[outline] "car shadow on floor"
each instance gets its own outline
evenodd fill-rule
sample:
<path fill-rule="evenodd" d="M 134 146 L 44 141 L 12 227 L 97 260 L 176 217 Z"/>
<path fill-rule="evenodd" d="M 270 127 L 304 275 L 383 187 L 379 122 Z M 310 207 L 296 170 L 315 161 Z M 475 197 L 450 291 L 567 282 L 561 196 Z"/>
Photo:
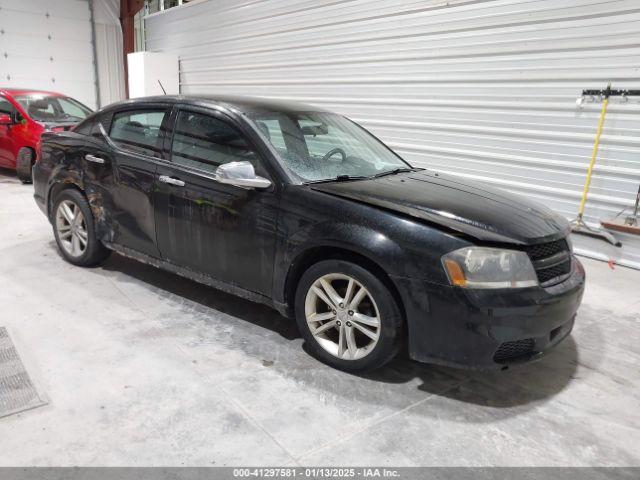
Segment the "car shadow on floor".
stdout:
<path fill-rule="evenodd" d="M 112 254 L 106 262 L 101 266 L 104 270 L 120 272 L 168 293 L 178 296 L 207 308 L 238 318 L 250 323 L 270 330 L 289 340 L 300 338 L 295 322 L 282 316 L 276 311 L 264 305 L 258 304 L 199 283 L 169 272 L 117 254 Z"/>
<path fill-rule="evenodd" d="M 20 183 L 20 181 L 17 177 L 15 170 L 7 169 L 9 168 L 0 167 L 0 183 Z"/>
<path fill-rule="evenodd" d="M 419 380 L 418 389 L 426 393 L 448 398 L 461 402 L 501 409 L 506 416 L 516 414 L 520 409 L 511 407 L 531 407 L 539 402 L 548 400 L 563 390 L 574 377 L 578 362 L 578 349 L 573 339 L 569 336 L 551 353 L 537 362 L 510 368 L 505 371 L 473 371 L 418 363 L 410 360 L 406 352 L 402 353 L 385 367 L 367 374 L 353 375 L 354 379 L 369 383 L 401 385 Z M 128 277 L 162 291 L 188 300 L 202 307 L 220 312 L 272 331 L 289 342 L 301 338 L 294 320 L 287 319 L 269 307 L 251 302 L 114 253 L 101 267 L 105 271 L 124 275 L 123 282 Z M 318 380 L 326 389 L 328 376 L 349 374 L 323 368 L 318 374 Z M 285 374 L 295 374 L 284 364 L 280 370 Z M 313 381 L 314 375 L 305 374 L 305 381 Z M 303 349 L 308 352 L 307 346 L 303 344 Z M 343 378 L 337 383 L 345 384 Z"/>
<path fill-rule="evenodd" d="M 462 402 L 502 409 L 508 409 L 547 400 L 564 390 L 571 380 L 575 377 L 578 364 L 578 349 L 574 340 L 570 335 L 551 352 L 543 358 L 531 363 L 512 366 L 505 370 L 468 370 L 436 365 L 430 366 L 411 361 L 406 354 L 389 363 L 385 368 L 364 375 L 365 378 L 388 383 L 404 383 L 416 378 L 422 379 L 422 383 L 418 388 L 423 391 Z M 448 375 L 459 380 L 459 384 L 453 388 L 442 391 L 439 384 L 432 381 L 434 369 L 442 375 Z"/>

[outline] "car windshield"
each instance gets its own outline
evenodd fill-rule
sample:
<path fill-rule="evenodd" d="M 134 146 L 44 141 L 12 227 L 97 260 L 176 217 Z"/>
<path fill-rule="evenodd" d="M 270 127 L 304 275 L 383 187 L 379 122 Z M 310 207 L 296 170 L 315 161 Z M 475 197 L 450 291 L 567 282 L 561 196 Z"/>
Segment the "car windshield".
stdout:
<path fill-rule="evenodd" d="M 65 122 L 76 123 L 84 119 L 93 112 L 79 102 L 69 97 L 51 96 L 39 94 L 31 94 L 27 95 L 17 96 L 16 99 L 32 120 L 44 122 Z"/>
<path fill-rule="evenodd" d="M 381 142 L 355 123 L 337 114 L 318 112 L 291 113 L 277 112 L 250 113 L 249 117 L 277 151 L 282 162 L 301 182 L 317 182 L 335 179 L 368 178 L 401 170 L 411 170 L 410 166 Z"/>

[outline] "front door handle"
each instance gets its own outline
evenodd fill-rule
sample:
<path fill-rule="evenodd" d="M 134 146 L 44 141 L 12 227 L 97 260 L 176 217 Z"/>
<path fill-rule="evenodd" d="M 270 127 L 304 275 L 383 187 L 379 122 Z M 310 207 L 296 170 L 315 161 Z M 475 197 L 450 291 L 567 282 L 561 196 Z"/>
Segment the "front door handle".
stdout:
<path fill-rule="evenodd" d="M 106 163 L 104 159 L 90 154 L 86 154 L 85 156 L 85 160 L 95 163 L 102 164 Z"/>
<path fill-rule="evenodd" d="M 185 186 L 185 182 L 181 180 L 164 175 L 160 175 L 162 176 L 159 176 L 159 181 L 163 183 L 171 184 L 172 185 L 181 187 Z"/>

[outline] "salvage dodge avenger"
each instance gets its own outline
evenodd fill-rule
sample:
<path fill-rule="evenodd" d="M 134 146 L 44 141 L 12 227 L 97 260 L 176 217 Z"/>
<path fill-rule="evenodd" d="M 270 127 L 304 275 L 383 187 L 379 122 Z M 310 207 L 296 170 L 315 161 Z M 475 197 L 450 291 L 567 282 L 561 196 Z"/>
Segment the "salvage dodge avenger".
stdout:
<path fill-rule="evenodd" d="M 294 317 L 312 353 L 326 363 L 349 372 L 382 367 L 405 343 L 410 357 L 420 361 L 477 368 L 503 368 L 540 357 L 570 334 L 584 289 L 585 271 L 572 252 L 567 221 L 540 204 L 468 180 L 411 166 L 373 135 L 345 117 L 309 106 L 252 98 L 164 96 L 118 102 L 90 116 L 71 131 L 43 134 L 40 159 L 34 167 L 35 199 L 50 221 L 62 256 L 76 266 L 98 265 L 113 251 L 251 300 L 268 304 L 286 316 Z"/>

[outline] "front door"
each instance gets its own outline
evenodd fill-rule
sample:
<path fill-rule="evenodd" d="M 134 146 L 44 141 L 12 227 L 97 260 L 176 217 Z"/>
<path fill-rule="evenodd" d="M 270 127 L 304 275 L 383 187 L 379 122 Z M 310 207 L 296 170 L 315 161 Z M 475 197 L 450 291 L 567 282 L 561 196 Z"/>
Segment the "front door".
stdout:
<path fill-rule="evenodd" d="M 259 155 L 239 128 L 227 117 L 218 113 L 181 110 L 177 112 L 171 148 L 171 160 L 158 166 L 154 197 L 158 246 L 163 257 L 173 263 L 210 275 L 218 280 L 258 293 L 270 295 L 273 269 L 277 213 L 277 199 L 273 188 L 264 190 L 247 189 L 219 183 L 214 178 L 215 169 L 221 164 L 233 161 L 251 161 L 257 174 L 268 178 Z"/>
<path fill-rule="evenodd" d="M 15 149 L 14 140 L 12 135 L 12 131 L 15 127 L 15 125 L 0 125 L 0 167 L 15 168 L 15 158 L 14 153 Z M 11 116 L 11 118 L 15 118 L 15 108 L 7 98 L 0 96 L 0 114 L 6 114 Z"/>

